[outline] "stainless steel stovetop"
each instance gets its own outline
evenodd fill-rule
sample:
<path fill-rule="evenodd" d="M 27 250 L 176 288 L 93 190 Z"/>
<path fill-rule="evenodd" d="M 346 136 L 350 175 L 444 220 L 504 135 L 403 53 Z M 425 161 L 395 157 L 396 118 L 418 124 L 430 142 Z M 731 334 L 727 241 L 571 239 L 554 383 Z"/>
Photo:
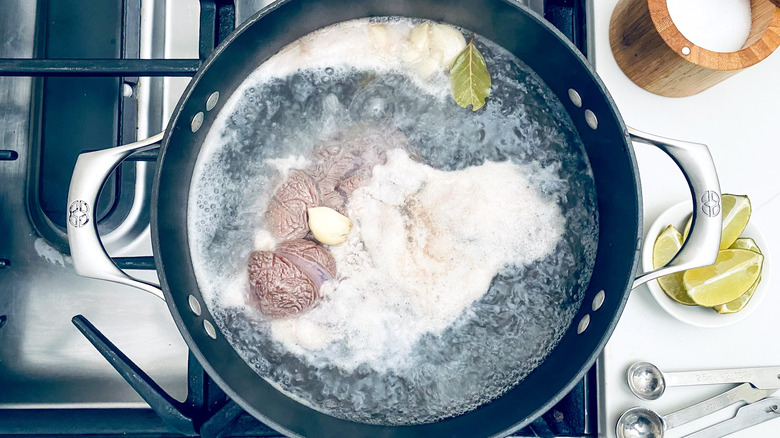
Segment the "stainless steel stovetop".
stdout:
<path fill-rule="evenodd" d="M 164 301 L 130 287 L 78 277 L 74 273 L 60 219 L 42 207 L 41 185 L 48 183 L 41 177 L 41 164 L 50 152 L 38 146 L 42 139 L 56 146 L 58 136 L 39 132 L 40 115 L 56 120 L 36 97 L 42 88 L 41 78 L 0 76 L 0 253 L 0 414 L 3 410 L 72 408 L 89 409 L 149 407 L 70 321 L 76 315 L 84 315 L 167 392 L 181 402 L 187 396 L 188 349 L 175 326 Z M 198 33 L 200 7 L 198 0 L 140 0 L 140 46 L 136 48 L 141 58 L 199 58 Z M 125 184 L 122 193 L 117 189 L 116 204 L 105 214 L 121 216 L 121 220 L 108 221 L 101 235 L 111 257 L 151 256 L 149 221 L 150 188 L 154 170 L 154 161 L 130 162 L 132 178 L 116 182 Z M 122 97 L 133 103 L 132 121 L 138 128 L 123 127 L 135 139 L 145 138 L 162 131 L 189 79 L 185 77 L 147 78 L 126 79 L 121 86 Z M 37 31 L 44 8 L 54 8 L 61 3 L 43 0 L 18 2 L 0 1 L 0 58 L 33 58 L 40 49 L 42 36 Z M 235 23 L 241 23 L 271 0 L 235 0 Z M 543 14 L 546 0 L 526 0 L 527 5 Z M 155 281 L 154 271 L 131 271 L 136 276 Z M 58 181 L 68 181 L 73 164 L 65 165 Z M 125 137 L 119 136 L 117 143 L 85 145 L 87 150 L 114 146 Z M 67 191 L 66 182 L 48 188 L 54 193 Z M 98 129 L 85 119 L 79 128 Z M 66 2 L 78 5 L 91 2 Z"/>
<path fill-rule="evenodd" d="M 154 297 L 125 286 L 76 276 L 66 249 L 60 246 L 65 234 L 48 218 L 42 217 L 31 177 L 35 152 L 30 143 L 32 100 L 36 78 L 0 77 L 0 149 L 16 151 L 18 159 L 0 162 L 0 257 L 11 265 L 0 270 L 0 315 L 5 315 L 6 322 L 0 333 L 0 407 L 139 407 L 147 405 L 78 331 L 70 321 L 75 314 L 84 314 L 132 359 L 174 397 L 183 400 L 186 390 L 188 350 L 173 322 L 165 303 Z M 141 58 L 198 58 L 199 0 L 143 0 L 141 4 Z M 149 228 L 149 191 L 154 163 L 137 162 L 133 198 L 123 222 L 102 238 L 111 257 L 152 255 Z M 162 130 L 189 78 L 140 78 L 135 91 L 138 100 L 137 139 L 146 138 Z M 38 5 L 31 1 L 2 3 L 0 19 L 0 58 L 32 58 L 34 54 Z M 240 23 L 266 4 L 265 0 L 238 0 L 236 4 L 236 21 Z M 154 279 L 153 271 L 138 271 L 133 274 Z M 106 148 L 110 144 L 89 145 L 89 149 Z"/>

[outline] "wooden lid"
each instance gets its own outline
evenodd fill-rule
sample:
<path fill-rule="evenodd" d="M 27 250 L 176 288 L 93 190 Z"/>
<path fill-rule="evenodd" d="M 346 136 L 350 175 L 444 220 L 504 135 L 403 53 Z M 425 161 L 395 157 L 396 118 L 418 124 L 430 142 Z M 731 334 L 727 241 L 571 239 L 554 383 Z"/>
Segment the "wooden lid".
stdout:
<path fill-rule="evenodd" d="M 741 50 L 725 53 L 711 51 L 698 46 L 686 38 L 675 26 L 669 13 L 666 0 L 647 0 L 647 4 L 654 26 L 667 45 L 686 60 L 707 69 L 725 71 L 740 70 L 751 66 L 768 57 L 780 44 L 780 0 L 751 0 L 751 14 L 752 18 L 751 29 L 747 39 Z"/>

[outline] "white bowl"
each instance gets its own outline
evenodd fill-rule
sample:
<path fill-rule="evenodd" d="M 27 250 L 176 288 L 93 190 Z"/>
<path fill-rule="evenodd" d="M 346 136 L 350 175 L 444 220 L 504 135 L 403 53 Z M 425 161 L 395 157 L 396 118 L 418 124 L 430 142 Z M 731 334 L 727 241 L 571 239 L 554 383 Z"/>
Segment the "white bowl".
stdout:
<path fill-rule="evenodd" d="M 668 297 L 655 279 L 647 283 L 652 295 L 663 309 L 676 319 L 694 326 L 703 327 L 722 327 L 734 324 L 748 317 L 760 304 L 767 292 L 771 270 L 771 257 L 768 251 L 769 246 L 764 236 L 752 220 L 750 221 L 740 237 L 752 237 L 764 255 L 762 274 L 762 279 L 748 304 L 741 311 L 731 314 L 718 314 L 714 309 L 697 306 L 689 306 L 678 303 Z M 660 215 L 650 227 L 644 241 L 644 245 L 642 253 L 642 267 L 645 273 L 652 270 L 652 251 L 656 238 L 669 224 L 673 225 L 682 233 L 692 210 L 691 201 L 684 201 L 669 208 Z"/>

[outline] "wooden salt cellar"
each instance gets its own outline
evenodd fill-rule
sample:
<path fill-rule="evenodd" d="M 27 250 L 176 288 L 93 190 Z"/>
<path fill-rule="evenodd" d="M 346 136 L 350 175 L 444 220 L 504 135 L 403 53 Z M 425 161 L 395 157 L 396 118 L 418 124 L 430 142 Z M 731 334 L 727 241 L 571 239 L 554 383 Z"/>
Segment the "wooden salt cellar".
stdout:
<path fill-rule="evenodd" d="M 613 13 L 609 30 L 611 47 L 617 63 L 626 75 L 639 86 L 655 94 L 671 97 L 682 97 L 697 94 L 768 57 L 780 44 L 780 0 L 751 0 L 752 23 L 749 35 L 742 49 L 736 52 L 724 53 L 714 52 L 697 46 L 683 36 L 673 23 L 668 10 L 666 0 L 620 0 Z"/>

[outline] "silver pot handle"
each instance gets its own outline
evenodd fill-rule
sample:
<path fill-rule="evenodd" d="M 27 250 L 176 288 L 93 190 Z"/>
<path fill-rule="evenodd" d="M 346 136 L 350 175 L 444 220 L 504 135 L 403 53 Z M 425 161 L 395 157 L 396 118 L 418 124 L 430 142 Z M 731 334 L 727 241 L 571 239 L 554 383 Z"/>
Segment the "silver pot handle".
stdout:
<path fill-rule="evenodd" d="M 130 144 L 79 155 L 75 165 L 68 193 L 67 234 L 75 272 L 81 276 L 110 281 L 136 287 L 152 294 L 164 300 L 164 295 L 158 285 L 132 278 L 116 266 L 107 253 L 100 239 L 97 228 L 97 219 L 95 209 L 100 191 L 111 172 L 133 153 L 154 149 L 163 140 L 163 132 L 147 139 Z"/>
<path fill-rule="evenodd" d="M 682 171 L 690 188 L 694 206 L 692 223 L 689 235 L 676 256 L 665 266 L 640 275 L 634 280 L 632 288 L 663 276 L 694 268 L 711 265 L 715 262 L 720 245 L 722 225 L 721 204 L 721 195 L 718 177 L 712 157 L 706 145 L 665 138 L 642 132 L 629 127 L 628 131 L 633 141 L 655 146 L 662 150 L 672 158 Z"/>
<path fill-rule="evenodd" d="M 131 154 L 155 148 L 164 136 L 160 134 L 134 143 L 104 150 L 81 154 L 76 162 L 68 194 L 67 233 L 75 271 L 82 276 L 116 282 L 138 288 L 164 299 L 162 292 L 158 285 L 132 278 L 117 267 L 105 251 L 98 234 L 94 208 L 100 191 L 110 173 Z M 678 253 L 666 266 L 638 276 L 633 283 L 633 288 L 659 277 L 714 263 L 719 248 L 722 224 L 719 182 L 711 155 L 705 145 L 664 138 L 628 128 L 632 140 L 656 146 L 668 154 L 682 170 L 690 186 L 694 204 L 693 219 L 689 236 Z"/>

